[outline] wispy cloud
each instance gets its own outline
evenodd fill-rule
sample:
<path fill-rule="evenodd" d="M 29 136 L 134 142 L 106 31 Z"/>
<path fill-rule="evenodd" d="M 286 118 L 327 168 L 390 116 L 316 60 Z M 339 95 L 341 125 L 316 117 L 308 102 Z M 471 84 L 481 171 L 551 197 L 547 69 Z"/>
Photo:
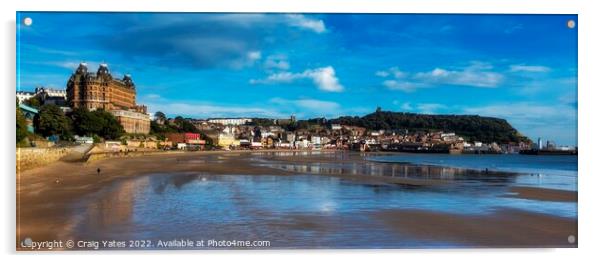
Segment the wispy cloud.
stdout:
<path fill-rule="evenodd" d="M 505 35 L 506 34 L 511 34 L 515 32 L 519 31 L 523 29 L 523 24 L 514 24 L 509 26 L 504 30 Z"/>
<path fill-rule="evenodd" d="M 550 68 L 545 66 L 535 65 L 524 65 L 520 64 L 522 65 L 511 65 L 510 67 L 510 71 L 513 72 L 549 72 L 550 70 Z"/>
<path fill-rule="evenodd" d="M 156 99 L 160 99 L 162 97 L 158 94 L 147 94 L 145 97 L 149 99 L 154 99 L 152 100 Z"/>
<path fill-rule="evenodd" d="M 401 110 L 409 112 L 413 112 L 426 114 L 430 114 L 439 113 L 440 111 L 448 109 L 448 106 L 444 105 L 445 104 L 433 103 L 414 103 L 406 102 L 401 104 L 397 101 L 392 102 L 396 105 L 398 105 Z"/>
<path fill-rule="evenodd" d="M 289 69 L 290 65 L 288 61 L 287 56 L 280 54 L 276 55 L 272 55 L 268 56 L 264 62 L 264 68 L 268 71 L 277 70 L 281 71 L 285 71 Z"/>
<path fill-rule="evenodd" d="M 451 70 L 440 68 L 436 68 L 429 72 L 419 72 L 414 76 L 416 80 L 431 84 L 439 84 L 456 85 L 477 87 L 486 88 L 493 88 L 498 86 L 504 77 L 502 74 L 496 72 L 483 70 L 479 67 L 475 67 L 471 66 L 461 70 Z"/>
<path fill-rule="evenodd" d="M 397 67 L 393 67 L 386 70 L 376 72 L 377 77 L 390 78 L 383 81 L 382 85 L 392 90 L 398 90 L 406 92 L 412 92 L 419 88 L 431 87 L 435 85 L 450 85 L 467 86 L 483 88 L 495 88 L 504 80 L 504 76 L 500 73 L 493 71 L 491 64 L 473 61 L 469 66 L 459 69 L 447 69 L 438 67 L 430 71 L 423 72 L 409 73 L 400 71 Z"/>
<path fill-rule="evenodd" d="M 555 105 L 520 102 L 518 103 L 496 104 L 474 107 L 466 107 L 460 112 L 466 114 L 474 114 L 484 116 L 496 117 L 505 119 L 520 131 L 524 133 L 531 138 L 541 137 L 551 139 L 555 138 L 570 144 L 576 144 L 575 132 L 577 128 L 577 111 L 575 107 L 567 104 L 559 104 Z"/>
<path fill-rule="evenodd" d="M 148 106 L 150 112 L 162 111 L 169 116 L 173 116 L 180 115 L 188 117 L 204 118 L 213 117 L 281 117 L 287 115 L 279 113 L 276 109 L 269 109 L 262 107 L 252 107 L 241 105 L 218 105 L 205 102 L 159 102 L 156 101 L 152 102 L 143 103 Z"/>
<path fill-rule="evenodd" d="M 64 89 L 66 85 L 67 80 L 63 74 L 38 74 L 20 73 L 17 77 L 17 91 L 33 90 L 35 87 L 39 87 L 41 86 L 51 88 Z"/>
<path fill-rule="evenodd" d="M 20 49 L 21 47 L 22 51 L 29 52 L 35 52 L 52 55 L 73 56 L 77 55 L 78 53 L 73 51 L 56 49 L 49 48 L 38 46 L 39 45 L 27 44 L 21 43 Z"/>
<path fill-rule="evenodd" d="M 266 84 L 287 83 L 291 83 L 297 80 L 312 80 L 313 82 L 320 90 L 328 92 L 341 92 L 345 89 L 340 83 L 336 75 L 335 69 L 332 66 L 322 67 L 323 68 L 308 69 L 302 72 L 295 73 L 291 72 L 280 72 L 271 74 L 267 78 L 263 79 L 254 79 L 250 80 L 250 84 Z"/>
<path fill-rule="evenodd" d="M 321 100 L 311 99 L 301 99 L 291 100 L 280 98 L 273 98 L 269 101 L 272 103 L 282 105 L 294 105 L 310 111 L 316 111 L 333 112 L 338 111 L 342 108 L 338 103 L 334 102 Z"/>
<path fill-rule="evenodd" d="M 375 74 L 376 76 L 381 77 L 387 77 L 391 76 L 398 79 L 403 78 L 407 76 L 407 74 L 406 72 L 402 72 L 398 67 L 392 67 L 386 70 L 377 71 Z"/>
<path fill-rule="evenodd" d="M 303 15 L 297 14 L 289 14 L 287 16 L 289 24 L 293 26 L 313 31 L 317 33 L 322 33 L 326 32 L 326 28 L 324 23 L 322 20 L 309 18 Z"/>
<path fill-rule="evenodd" d="M 398 90 L 406 92 L 412 92 L 416 90 L 416 89 L 420 87 L 425 87 L 419 83 L 406 81 L 402 80 L 384 80 L 382 84 L 386 87 L 391 90 Z"/>
<path fill-rule="evenodd" d="M 433 114 L 438 112 L 441 110 L 446 108 L 446 105 L 435 103 L 420 103 L 415 107 L 422 113 L 429 114 Z"/>
<path fill-rule="evenodd" d="M 574 108 L 567 105 L 550 105 L 532 104 L 524 102 L 519 103 L 497 104 L 477 107 L 468 107 L 463 109 L 464 113 L 471 114 L 475 114 L 485 116 L 498 117 L 508 119 L 515 123 L 523 125 L 544 125 L 558 122 L 569 123 L 576 121 L 576 111 Z"/>
<path fill-rule="evenodd" d="M 324 117 L 329 118 L 333 118 L 350 115 L 353 116 L 361 115 L 362 116 L 374 110 L 373 108 L 368 108 L 360 106 L 356 106 L 346 107 L 334 101 L 324 100 L 312 98 L 305 98 L 289 99 L 278 97 L 276 97 L 269 100 L 267 107 L 273 106 L 285 112 L 293 113 L 297 115 L 297 117 L 304 118 Z"/>
<path fill-rule="evenodd" d="M 160 65 L 164 64 L 172 66 L 202 68 L 226 67 L 239 68 L 250 65 L 259 58 L 260 51 L 271 43 L 286 40 L 290 34 L 297 34 L 294 30 L 284 30 L 288 28 L 297 29 L 296 31 L 307 31 L 318 34 L 326 32 L 326 28 L 323 21 L 303 15 L 221 14 L 200 14 L 188 15 L 183 18 L 178 15 L 156 15 L 148 14 L 148 19 L 126 19 L 121 23 L 114 22 L 110 25 L 122 25 L 122 28 L 114 29 L 119 32 L 109 37 L 105 35 L 99 35 L 94 38 L 103 48 L 122 55 L 131 60 L 138 60 L 142 59 L 154 64 Z M 119 19 L 120 15 L 114 18 Z"/>

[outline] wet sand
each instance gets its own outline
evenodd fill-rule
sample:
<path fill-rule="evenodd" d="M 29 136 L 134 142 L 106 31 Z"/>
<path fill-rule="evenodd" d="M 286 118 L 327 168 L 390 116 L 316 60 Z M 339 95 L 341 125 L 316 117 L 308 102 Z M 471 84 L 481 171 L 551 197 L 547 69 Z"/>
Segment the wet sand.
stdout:
<path fill-rule="evenodd" d="M 377 212 L 373 215 L 377 220 L 381 220 L 388 224 L 400 234 L 407 235 L 426 240 L 447 241 L 461 243 L 473 247 L 577 247 L 577 220 L 511 209 L 499 209 L 488 215 L 462 215 L 447 213 L 441 213 L 419 210 L 393 210 Z M 574 243 L 570 243 L 569 238 L 572 234 L 575 238 Z"/>
<path fill-rule="evenodd" d="M 37 240 L 52 240 L 64 238 L 64 233 L 69 233 L 73 227 L 68 218 L 78 211 L 70 211 L 69 206 L 87 195 L 95 192 L 116 181 L 134 176 L 156 173 L 179 172 L 200 172 L 217 175 L 228 174 L 263 175 L 275 175 L 286 176 L 298 173 L 255 164 L 255 160 L 259 158 L 289 162 L 316 162 L 321 163 L 344 162 L 367 162 L 358 154 L 347 154 L 331 153 L 322 155 L 280 156 L 259 156 L 257 152 L 190 152 L 188 153 L 172 153 L 133 157 L 106 159 L 89 163 L 71 162 L 59 162 L 46 166 L 22 172 L 17 175 L 17 249 L 21 240 L 27 237 Z M 441 234 L 443 238 L 454 236 L 461 238 L 472 233 L 481 233 L 483 237 L 497 234 L 496 229 L 505 229 L 496 226 L 497 222 L 509 226 L 520 225 L 523 220 L 537 221 L 541 228 L 535 229 L 546 233 L 541 239 L 556 237 L 556 233 L 550 235 L 546 234 L 555 228 L 568 229 L 563 220 L 552 216 L 543 216 L 535 214 L 513 212 L 506 215 L 500 215 L 502 219 L 486 218 L 484 222 L 475 227 L 465 224 L 453 231 L 437 227 L 435 232 L 425 230 L 425 233 L 432 233 L 436 237 Z M 417 223 L 427 220 L 440 224 L 451 220 L 459 223 L 467 219 L 442 214 L 425 212 L 421 213 L 399 214 L 407 220 L 399 222 L 390 220 L 398 217 L 390 212 L 374 215 L 388 222 L 392 222 L 394 226 L 415 221 L 411 231 L 418 232 L 425 226 Z M 426 180 L 407 178 L 398 178 L 352 174 L 331 174 L 364 184 L 396 184 L 423 187 L 443 183 L 439 180 Z M 521 198 L 550 198 L 545 189 L 518 189 L 523 193 Z M 537 243 L 537 238 L 526 244 L 553 244 L 548 242 Z M 483 244 L 493 244 L 484 239 Z M 576 228 L 576 221 L 569 224 Z M 97 168 L 101 169 L 100 175 L 97 174 Z M 520 235 L 521 231 L 511 231 Z M 521 239 L 517 237 L 508 241 Z M 479 218 L 472 222 L 480 222 Z"/>
<path fill-rule="evenodd" d="M 547 189 L 531 187 L 522 187 L 516 186 L 511 188 L 508 190 L 512 193 L 507 195 L 509 197 L 521 198 L 525 199 L 545 201 L 568 202 L 577 202 L 578 197 L 578 193 L 574 191 L 561 190 L 553 189 Z"/>
<path fill-rule="evenodd" d="M 285 175 L 290 173 L 269 168 L 254 166 L 239 154 L 227 152 L 196 152 L 188 153 L 159 154 L 136 157 L 115 158 L 96 161 L 88 163 L 60 161 L 50 165 L 17 173 L 17 243 L 27 237 L 37 240 L 52 240 L 61 238 L 61 233 L 68 233 L 71 227 L 69 223 L 69 205 L 86 195 L 95 192 L 117 180 L 134 176 L 153 173 L 170 172 L 204 172 L 214 174 Z M 101 171 L 100 175 L 96 172 L 99 167 Z"/>

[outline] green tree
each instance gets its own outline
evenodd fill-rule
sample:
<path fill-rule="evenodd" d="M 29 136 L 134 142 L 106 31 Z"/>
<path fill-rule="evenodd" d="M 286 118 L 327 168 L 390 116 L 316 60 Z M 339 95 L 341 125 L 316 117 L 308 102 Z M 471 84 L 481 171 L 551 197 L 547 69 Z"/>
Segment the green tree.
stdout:
<path fill-rule="evenodd" d="M 454 132 L 459 135 L 470 141 L 476 140 L 488 143 L 494 142 L 505 143 L 530 142 L 530 140 L 522 135 L 504 119 L 485 117 L 474 115 L 442 115 L 403 113 L 385 111 L 377 108 L 376 112 L 360 117 L 354 117 L 346 116 L 328 121 L 331 123 L 364 127 L 371 130 L 378 130 L 382 129 L 387 130 L 417 132 L 442 131 Z"/>
<path fill-rule="evenodd" d="M 23 103 L 27 105 L 37 109 L 41 107 L 41 103 L 38 97 L 32 97 L 28 99 L 23 101 Z"/>
<path fill-rule="evenodd" d="M 34 125 L 36 132 L 40 134 L 45 137 L 56 135 L 60 136 L 61 139 L 70 139 L 72 136 L 71 125 L 70 121 L 59 107 L 55 105 L 44 105 L 40 107 L 39 112 L 34 118 Z"/>
<path fill-rule="evenodd" d="M 177 116 L 174 120 L 175 128 L 177 132 L 191 132 L 198 133 L 199 131 L 191 122 L 185 119 L 181 116 Z"/>
<path fill-rule="evenodd" d="M 82 136 L 90 136 L 97 135 L 101 132 L 103 123 L 101 119 L 95 114 L 94 114 L 87 109 L 82 107 L 83 108 L 78 108 L 74 109 L 70 115 L 73 123 L 74 131 L 77 135 Z"/>
<path fill-rule="evenodd" d="M 77 108 L 72 112 L 70 116 L 72 120 L 75 133 L 81 136 L 92 136 L 96 135 L 106 139 L 116 139 L 122 136 L 125 132 L 123 128 L 116 118 L 109 112 L 99 109 L 94 111 L 90 111 L 85 108 Z"/>
<path fill-rule="evenodd" d="M 17 144 L 27 137 L 28 134 L 27 125 L 26 119 L 17 104 L 16 113 L 16 140 Z"/>
<path fill-rule="evenodd" d="M 100 109 L 93 112 L 95 114 L 102 120 L 103 126 L 100 133 L 98 135 L 106 139 L 116 139 L 122 136 L 125 132 L 124 128 L 114 116 L 109 112 Z"/>
<path fill-rule="evenodd" d="M 157 111 L 154 115 L 156 121 L 161 122 L 159 123 L 164 123 L 166 119 L 167 119 L 165 114 L 163 112 L 159 111 Z"/>

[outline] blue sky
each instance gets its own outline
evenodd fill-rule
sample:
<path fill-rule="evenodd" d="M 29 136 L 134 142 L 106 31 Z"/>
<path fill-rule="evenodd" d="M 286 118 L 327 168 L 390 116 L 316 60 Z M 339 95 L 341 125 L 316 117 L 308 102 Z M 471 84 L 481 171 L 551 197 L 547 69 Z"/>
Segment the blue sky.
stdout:
<path fill-rule="evenodd" d="M 377 14 L 290 14 L 56 13 L 21 12 L 17 14 L 17 21 L 30 16 L 33 21 L 31 26 L 18 25 L 18 90 L 33 90 L 37 85 L 64 89 L 69 76 L 81 61 L 85 61 L 94 72 L 100 62 L 106 62 L 115 77 L 131 74 L 138 90 L 137 103 L 148 105 L 150 112 L 163 111 L 169 116 L 204 117 L 285 117 L 294 114 L 299 118 L 362 115 L 372 112 L 378 105 L 385 110 L 422 113 L 451 114 L 473 114 L 505 118 L 522 133 L 535 140 L 539 137 L 561 144 L 577 145 L 577 28 L 568 28 L 567 20 L 577 21 L 577 15 L 449 15 Z"/>

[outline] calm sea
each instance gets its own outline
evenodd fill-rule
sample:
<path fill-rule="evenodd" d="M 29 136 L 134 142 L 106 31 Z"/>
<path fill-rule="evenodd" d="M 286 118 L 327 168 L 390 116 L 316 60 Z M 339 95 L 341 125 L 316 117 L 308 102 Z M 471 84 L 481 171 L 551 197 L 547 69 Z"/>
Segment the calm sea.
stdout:
<path fill-rule="evenodd" d="M 377 162 L 420 165 L 456 168 L 483 171 L 493 171 L 506 172 L 516 174 L 515 183 L 520 185 L 577 191 L 578 156 L 555 156 L 533 155 L 506 154 L 498 155 L 460 155 L 438 154 L 400 154 L 398 155 L 380 156 L 366 158 L 369 160 Z"/>

